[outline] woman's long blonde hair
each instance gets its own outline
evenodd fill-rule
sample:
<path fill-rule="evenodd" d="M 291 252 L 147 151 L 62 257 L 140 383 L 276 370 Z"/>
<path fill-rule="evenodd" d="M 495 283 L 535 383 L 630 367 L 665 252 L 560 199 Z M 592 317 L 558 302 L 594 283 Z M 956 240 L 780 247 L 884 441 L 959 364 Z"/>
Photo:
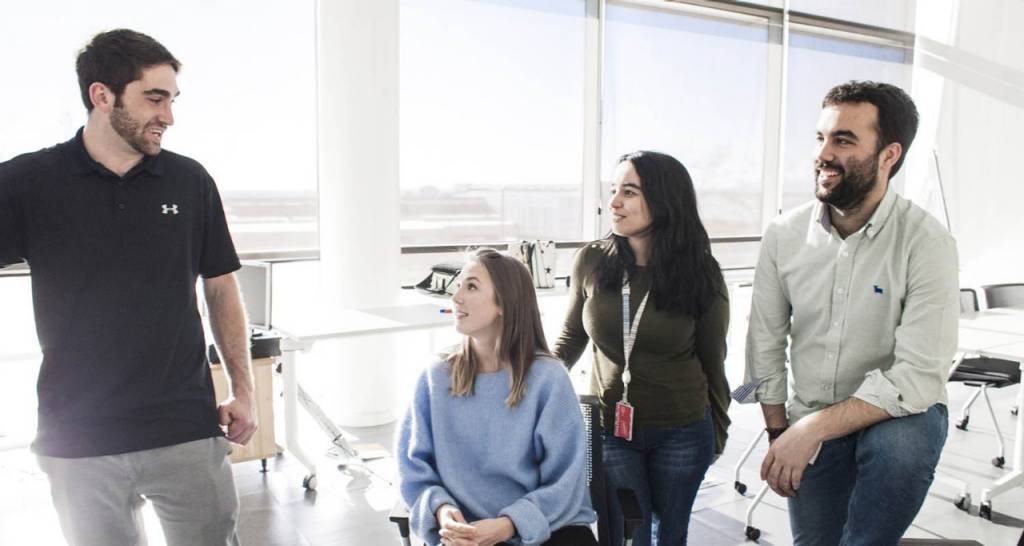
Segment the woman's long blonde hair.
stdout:
<path fill-rule="evenodd" d="M 509 407 L 515 407 L 523 398 L 526 386 L 525 379 L 534 360 L 539 356 L 550 356 L 542 326 L 532 278 L 525 265 L 517 259 L 490 249 L 480 249 L 468 260 L 485 266 L 493 283 L 496 303 L 500 310 L 501 330 L 496 349 L 500 363 L 508 363 L 511 369 L 512 385 L 505 404 Z M 470 344 L 470 340 L 467 336 L 461 344 L 445 357 L 451 368 L 452 385 L 451 392 L 455 397 L 472 395 L 475 380 L 479 370 L 479 362 Z"/>

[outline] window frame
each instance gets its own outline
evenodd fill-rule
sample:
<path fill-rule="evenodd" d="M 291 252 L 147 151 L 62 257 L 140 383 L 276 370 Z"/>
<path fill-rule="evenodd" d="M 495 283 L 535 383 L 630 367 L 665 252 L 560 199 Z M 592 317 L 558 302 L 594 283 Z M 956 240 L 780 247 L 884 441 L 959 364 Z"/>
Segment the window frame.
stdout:
<path fill-rule="evenodd" d="M 856 41 L 906 48 L 906 64 L 913 65 L 916 37 L 914 33 L 757 4 L 724 0 L 585 0 L 584 56 L 581 60 L 584 68 L 584 114 L 581 135 L 583 142 L 581 201 L 582 235 L 592 240 L 603 236 L 600 230 L 603 209 L 601 172 L 602 90 L 605 74 L 604 60 L 606 9 L 608 4 L 741 21 L 766 21 L 769 29 L 769 56 L 764 143 L 764 165 L 762 175 L 762 229 L 781 212 L 784 176 L 787 62 L 790 31 L 810 33 Z M 273 249 L 239 252 L 242 260 L 317 260 L 320 256 L 319 248 L 301 249 Z M 487 244 L 477 241 L 454 241 L 436 244 L 401 246 L 401 254 L 441 253 Z M 711 243 L 718 244 L 758 242 L 762 236 L 758 233 L 731 237 L 711 237 Z M 28 275 L 31 271 L 25 263 L 0 269 L 0 277 Z M 579 241 L 556 241 L 558 248 L 576 248 L 584 243 Z M 320 217 L 320 189 L 317 181 L 317 223 Z M 316 51 L 315 66 L 323 61 Z M 487 245 L 504 247 L 507 241 Z"/>
<path fill-rule="evenodd" d="M 606 10 L 608 4 L 746 22 L 755 21 L 767 23 L 769 31 L 768 44 L 768 73 L 764 143 L 764 163 L 762 175 L 762 231 L 777 216 L 782 213 L 784 171 L 789 39 L 791 31 L 810 33 L 856 41 L 905 48 L 907 64 L 912 65 L 916 37 L 913 33 L 769 6 L 723 0 L 586 0 L 585 14 L 584 81 L 584 122 L 581 135 L 584 141 L 582 209 L 583 233 L 595 240 L 603 236 L 600 230 L 604 202 L 600 174 L 603 95 Z M 470 242 L 466 241 L 429 245 L 402 245 L 402 255 L 454 252 L 477 246 L 506 247 L 507 242 Z M 711 237 L 712 244 L 761 242 L 761 233 L 727 237 Z M 556 248 L 577 248 L 586 242 L 574 241 L 556 241 Z"/>

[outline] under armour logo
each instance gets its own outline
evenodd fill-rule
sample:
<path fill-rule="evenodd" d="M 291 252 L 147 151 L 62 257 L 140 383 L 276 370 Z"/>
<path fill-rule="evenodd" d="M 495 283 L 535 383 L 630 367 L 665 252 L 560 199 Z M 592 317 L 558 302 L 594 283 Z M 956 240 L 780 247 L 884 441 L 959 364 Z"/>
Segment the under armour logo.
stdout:
<path fill-rule="evenodd" d="M 164 204 L 160 206 L 162 207 L 162 212 L 164 215 L 171 214 L 177 215 L 179 212 L 177 204 L 170 205 Z"/>

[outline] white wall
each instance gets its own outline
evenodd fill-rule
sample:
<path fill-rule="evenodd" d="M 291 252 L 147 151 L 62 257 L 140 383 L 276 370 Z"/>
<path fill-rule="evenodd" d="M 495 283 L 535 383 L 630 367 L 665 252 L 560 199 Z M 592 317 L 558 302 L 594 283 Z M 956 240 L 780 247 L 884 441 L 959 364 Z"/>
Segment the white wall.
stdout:
<path fill-rule="evenodd" d="M 925 80 L 932 82 L 931 93 L 935 95 L 936 84 L 941 87 L 934 143 L 939 155 L 952 229 L 958 240 L 962 266 L 961 285 L 974 285 L 1024 280 L 1024 171 L 1021 167 L 1024 150 L 1024 71 L 1024 3 L 1017 0 L 936 0 L 935 5 L 918 13 L 918 59 Z M 949 12 L 945 22 L 929 20 L 936 13 Z M 915 98 L 919 97 L 921 89 L 915 87 Z"/>

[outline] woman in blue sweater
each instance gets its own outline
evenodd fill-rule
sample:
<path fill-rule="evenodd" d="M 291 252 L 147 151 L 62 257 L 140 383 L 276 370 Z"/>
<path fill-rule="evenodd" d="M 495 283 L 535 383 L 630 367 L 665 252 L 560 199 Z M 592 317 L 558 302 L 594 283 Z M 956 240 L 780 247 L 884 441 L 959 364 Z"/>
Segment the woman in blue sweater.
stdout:
<path fill-rule="evenodd" d="M 423 372 L 417 383 L 414 398 L 400 426 L 396 450 L 402 499 L 409 505 L 412 531 L 431 545 L 486 546 L 505 543 L 519 545 L 597 545 L 588 525 L 595 520 L 585 479 L 585 431 L 577 399 L 564 366 L 549 355 L 530 275 L 522 262 L 489 249 L 478 251 L 462 271 L 460 285 L 452 298 L 457 331 L 465 336 L 460 346 Z"/>

